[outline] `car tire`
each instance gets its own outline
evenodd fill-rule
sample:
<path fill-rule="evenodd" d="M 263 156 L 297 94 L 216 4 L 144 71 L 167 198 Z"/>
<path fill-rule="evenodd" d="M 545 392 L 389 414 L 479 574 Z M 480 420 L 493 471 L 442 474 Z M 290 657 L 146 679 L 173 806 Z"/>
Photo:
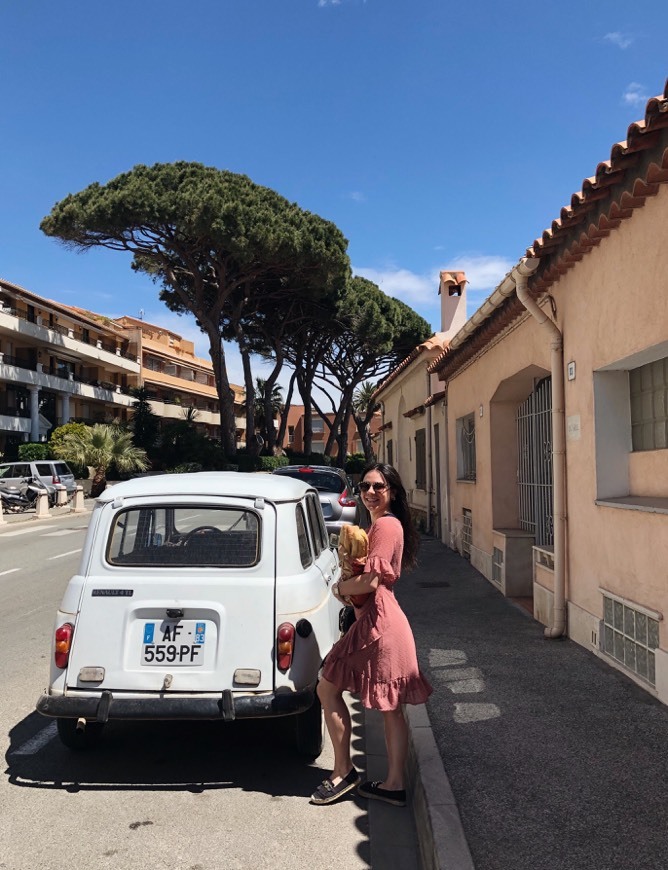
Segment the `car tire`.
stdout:
<path fill-rule="evenodd" d="M 324 729 L 321 704 L 317 696 L 316 696 L 310 708 L 294 716 L 294 745 L 297 752 L 304 757 L 315 759 L 322 753 L 324 741 Z"/>
<path fill-rule="evenodd" d="M 57 724 L 58 736 L 63 744 L 68 748 L 75 751 L 80 751 L 92 748 L 97 744 L 102 734 L 104 727 L 103 723 L 87 722 L 85 729 L 77 729 L 77 719 L 57 718 Z"/>

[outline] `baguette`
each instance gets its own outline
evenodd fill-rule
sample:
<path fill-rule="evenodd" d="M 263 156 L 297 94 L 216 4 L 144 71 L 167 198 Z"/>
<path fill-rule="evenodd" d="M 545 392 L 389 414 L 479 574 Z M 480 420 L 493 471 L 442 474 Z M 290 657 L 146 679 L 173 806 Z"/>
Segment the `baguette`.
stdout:
<path fill-rule="evenodd" d="M 338 552 L 342 570 L 341 580 L 347 580 L 362 573 L 362 566 L 368 554 L 368 536 L 363 529 L 355 525 L 344 525 L 341 530 L 339 537 Z M 361 593 L 361 594 L 347 596 L 355 607 L 361 607 L 373 593 Z M 353 564 L 354 560 L 358 564 Z"/>

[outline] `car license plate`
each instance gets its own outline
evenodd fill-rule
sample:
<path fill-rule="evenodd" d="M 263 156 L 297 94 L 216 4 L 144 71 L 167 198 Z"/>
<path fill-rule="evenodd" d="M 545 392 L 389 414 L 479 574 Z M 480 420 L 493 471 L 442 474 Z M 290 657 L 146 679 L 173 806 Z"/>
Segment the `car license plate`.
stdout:
<path fill-rule="evenodd" d="M 328 518 L 332 516 L 332 507 L 330 501 L 321 501 L 321 505 L 324 518 Z"/>
<path fill-rule="evenodd" d="M 141 663 L 150 666 L 201 666 L 203 662 L 206 631 L 206 623 L 202 621 L 186 620 L 184 621 L 162 621 L 146 622 L 144 626 Z"/>

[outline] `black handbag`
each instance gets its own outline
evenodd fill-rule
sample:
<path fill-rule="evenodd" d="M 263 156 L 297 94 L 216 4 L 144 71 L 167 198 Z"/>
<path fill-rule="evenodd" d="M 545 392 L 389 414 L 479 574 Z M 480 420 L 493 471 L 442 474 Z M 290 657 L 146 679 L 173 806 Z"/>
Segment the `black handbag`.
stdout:
<path fill-rule="evenodd" d="M 339 628 L 342 636 L 344 635 L 355 621 L 355 614 L 353 606 L 347 605 L 340 610 L 339 617 Z"/>

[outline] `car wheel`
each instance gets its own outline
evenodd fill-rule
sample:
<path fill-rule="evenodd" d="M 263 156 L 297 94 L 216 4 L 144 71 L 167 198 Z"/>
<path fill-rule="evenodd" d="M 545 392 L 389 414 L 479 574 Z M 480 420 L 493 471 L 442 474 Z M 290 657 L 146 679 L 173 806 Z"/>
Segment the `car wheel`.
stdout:
<path fill-rule="evenodd" d="M 303 712 L 294 716 L 294 744 L 297 751 L 300 755 L 313 759 L 317 758 L 321 754 L 323 747 L 323 721 L 321 705 L 317 695 L 311 707 Z"/>
<path fill-rule="evenodd" d="M 58 735 L 61 741 L 67 748 L 77 751 L 85 750 L 93 747 L 99 740 L 102 734 L 104 727 L 103 723 L 88 722 L 83 730 L 77 728 L 77 719 L 71 719 L 57 718 L 57 725 Z"/>

